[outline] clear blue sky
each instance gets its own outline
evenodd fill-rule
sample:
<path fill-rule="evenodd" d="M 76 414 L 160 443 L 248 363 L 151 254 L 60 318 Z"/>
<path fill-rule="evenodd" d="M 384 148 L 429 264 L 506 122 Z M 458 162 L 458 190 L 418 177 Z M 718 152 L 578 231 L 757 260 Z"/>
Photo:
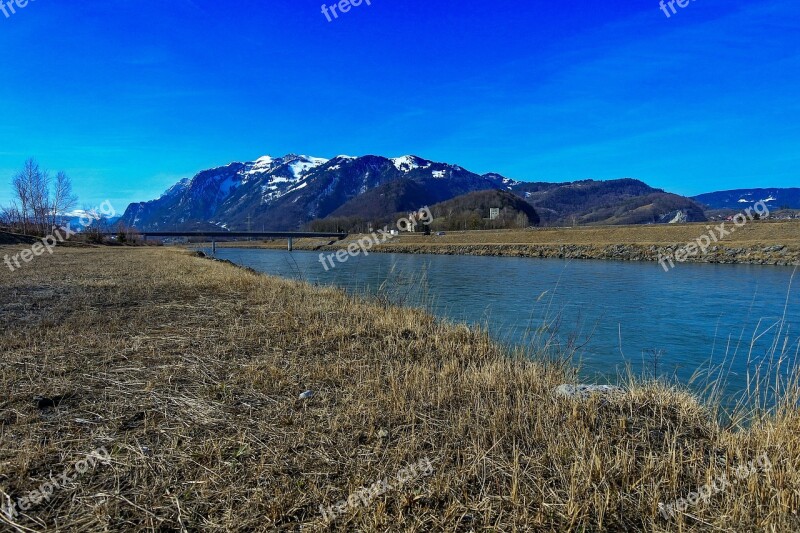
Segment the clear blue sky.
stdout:
<path fill-rule="evenodd" d="M 32 155 L 50 170 L 67 170 L 84 206 L 110 199 L 122 209 L 128 202 L 155 198 L 178 179 L 212 166 L 293 152 L 323 157 L 372 154 L 395 156 L 411 153 L 433 160 L 456 163 L 476 172 L 494 171 L 516 179 L 556 181 L 632 177 L 681 194 L 754 186 L 800 186 L 800 4 L 795 0 L 696 0 L 667 19 L 655 0 L 563 1 L 515 0 L 440 2 L 428 0 L 373 0 L 329 22 L 321 12 L 321 0 L 248 1 L 171 0 L 167 2 L 104 0 L 73 2 L 37 0 L 7 19 L 0 12 L 0 205 L 9 200 L 11 175 Z"/>

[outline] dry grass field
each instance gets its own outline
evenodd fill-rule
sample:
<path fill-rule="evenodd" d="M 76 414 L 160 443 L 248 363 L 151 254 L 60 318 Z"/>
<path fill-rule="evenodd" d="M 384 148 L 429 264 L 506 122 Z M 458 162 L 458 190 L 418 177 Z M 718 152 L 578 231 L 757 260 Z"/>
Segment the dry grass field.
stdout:
<path fill-rule="evenodd" d="M 711 406 L 701 405 L 688 394 L 656 384 L 629 384 L 625 395 L 579 401 L 555 396 L 553 388 L 574 379 L 574 371 L 555 354 L 509 353 L 482 332 L 434 320 L 423 312 L 361 300 L 338 291 L 263 276 L 176 250 L 150 248 L 62 248 L 14 273 L 0 268 L 0 497 L 7 513 L 0 513 L 0 531 L 450 531 L 797 531 L 800 527 L 800 413 L 796 412 L 797 386 L 786 391 L 784 408 L 756 418 L 747 428 L 720 425 Z M 320 512 L 383 479 L 394 486 L 344 509 L 328 524 Z M 713 482 L 706 498 L 665 518 L 658 509 Z M 66 481 L 59 476 L 102 446 L 111 458 Z M 53 477 L 58 484 L 46 498 L 9 511 L 8 506 L 41 487 Z M 399 487 L 395 480 L 407 466 L 430 460 L 430 476 L 408 475 Z M 742 466 L 765 456 L 771 465 L 738 477 Z M 298 399 L 305 390 L 315 391 L 310 399 Z M 18 248 L 0 246 L 0 256 Z"/>
<path fill-rule="evenodd" d="M 567 228 L 540 228 L 529 230 L 505 230 L 462 232 L 448 232 L 443 236 L 431 238 L 423 235 L 402 236 L 401 243 L 406 244 L 416 244 L 453 245 L 476 244 L 566 245 L 573 244 L 603 245 L 631 244 L 664 246 L 689 242 L 708 232 L 707 226 L 716 226 L 720 223 L 702 224 L 650 225 L 622 226 L 598 226 Z M 800 248 L 800 221 L 788 221 L 786 222 L 752 222 L 740 228 L 724 240 L 724 244 L 730 247 L 745 246 L 763 246 L 780 244 Z M 732 227 L 732 223 L 726 223 L 726 227 Z"/>
<path fill-rule="evenodd" d="M 718 226 L 721 222 L 684 224 L 617 226 L 593 226 L 569 228 L 540 228 L 520 230 L 500 230 L 445 232 L 445 236 L 425 236 L 421 234 L 401 234 L 398 242 L 402 244 L 439 246 L 450 245 L 569 245 L 573 244 L 602 245 L 630 244 L 663 246 L 686 243 L 708 232 L 708 227 Z M 743 226 L 724 239 L 721 244 L 731 247 L 780 245 L 800 249 L 800 221 L 755 221 Z M 331 241 L 310 239 L 295 241 L 308 246 L 317 246 Z M 285 248 L 285 242 L 268 243 L 270 247 Z M 238 245 L 265 246 L 264 243 L 252 242 Z M 726 228 L 730 229 L 734 224 L 726 222 Z"/>

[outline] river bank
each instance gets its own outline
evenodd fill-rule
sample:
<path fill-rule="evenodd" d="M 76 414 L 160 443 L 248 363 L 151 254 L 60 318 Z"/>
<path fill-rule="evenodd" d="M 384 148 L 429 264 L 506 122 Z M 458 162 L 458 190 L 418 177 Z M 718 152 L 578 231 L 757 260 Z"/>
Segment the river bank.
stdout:
<path fill-rule="evenodd" d="M 423 312 L 364 300 L 340 291 L 261 275 L 170 248 L 60 248 L 18 272 L 0 271 L 0 436 L 0 498 L 22 504 L 0 519 L 5 529 L 79 531 L 162 529 L 221 530 L 449 531 L 498 529 L 503 531 L 772 529 L 780 532 L 799 529 L 800 415 L 790 407 L 745 429 L 720 425 L 711 410 L 685 393 L 658 385 L 625 384 L 627 393 L 572 401 L 553 392 L 560 384 L 574 381 L 574 369 L 543 354 L 510 354 L 479 330 L 440 322 Z M 60 482 L 44 502 L 20 501 L 100 448 L 111 457 L 65 485 Z M 722 476 L 732 481 L 698 499 L 703 487 Z M 0 254 L 17 253 L 20 247 L 0 247 Z M 736 474 L 749 465 L 747 479 Z M 363 490 L 379 485 L 371 496 Z"/>
<path fill-rule="evenodd" d="M 444 236 L 412 234 L 403 234 L 370 249 L 370 253 L 396 253 L 491 256 L 637 261 L 662 261 L 665 256 L 673 257 L 676 252 L 712 231 L 721 223 L 708 224 L 694 224 L 635 226 L 615 226 L 455 232 L 446 232 Z M 706 252 L 686 257 L 685 262 L 731 264 L 790 265 L 800 264 L 800 221 L 764 222 L 756 221 L 742 227 L 709 246 Z M 310 239 L 295 240 L 294 249 L 328 252 L 346 248 L 367 236 L 363 235 L 352 235 L 342 241 L 325 241 Z M 285 249 L 285 242 L 240 242 L 219 244 L 226 247 Z M 730 223 L 725 223 L 728 228 L 735 227 Z"/>

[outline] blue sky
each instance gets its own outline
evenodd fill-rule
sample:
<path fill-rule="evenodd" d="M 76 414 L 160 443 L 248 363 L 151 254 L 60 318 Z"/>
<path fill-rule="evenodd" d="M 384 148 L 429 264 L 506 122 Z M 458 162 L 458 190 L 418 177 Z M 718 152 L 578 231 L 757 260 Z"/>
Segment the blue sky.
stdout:
<path fill-rule="evenodd" d="M 109 199 L 122 210 L 129 202 L 156 198 L 174 182 L 209 167 L 293 152 L 329 158 L 339 154 L 416 155 L 527 181 L 633 178 L 685 195 L 740 187 L 800 186 L 800 7 L 796 0 L 696 0 L 667 19 L 655 0 L 561 1 L 518 0 L 435 2 L 428 0 L 372 0 L 328 23 L 319 0 L 231 1 L 172 0 L 168 2 L 36 0 L 7 19 L 0 14 L 0 206 L 10 200 L 10 178 L 28 157 L 34 156 L 49 170 L 67 170 L 84 207 Z"/>

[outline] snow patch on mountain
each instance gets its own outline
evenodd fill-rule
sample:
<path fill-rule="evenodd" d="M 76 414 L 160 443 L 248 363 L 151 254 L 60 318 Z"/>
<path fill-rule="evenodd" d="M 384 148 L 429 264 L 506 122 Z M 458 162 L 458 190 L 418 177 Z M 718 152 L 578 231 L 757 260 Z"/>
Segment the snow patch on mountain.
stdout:
<path fill-rule="evenodd" d="M 306 156 L 299 156 L 299 158 L 293 162 L 289 164 L 289 166 L 295 178 L 300 178 L 311 170 L 328 162 L 328 160 L 323 158 L 310 157 Z"/>
<path fill-rule="evenodd" d="M 408 172 L 415 169 L 420 167 L 413 156 L 402 156 L 402 157 L 390 159 L 398 170 L 405 172 Z"/>
<path fill-rule="evenodd" d="M 431 166 L 430 162 L 412 155 L 408 155 L 391 159 L 392 162 L 397 170 L 406 173 L 419 168 L 427 169 Z"/>
<path fill-rule="evenodd" d="M 253 162 L 245 164 L 244 175 L 249 176 L 266 173 L 273 169 L 274 159 L 270 156 L 263 156 Z"/>
<path fill-rule="evenodd" d="M 768 195 L 768 197 L 764 199 L 763 199 L 759 201 L 761 202 L 767 203 L 777 201 L 777 198 L 773 197 L 772 195 Z M 750 199 L 746 198 L 742 198 L 737 201 L 739 203 L 757 203 Z"/>
<path fill-rule="evenodd" d="M 286 191 L 284 194 L 289 194 L 296 191 L 300 190 L 304 188 L 308 185 L 308 182 L 303 182 L 298 185 Z"/>

